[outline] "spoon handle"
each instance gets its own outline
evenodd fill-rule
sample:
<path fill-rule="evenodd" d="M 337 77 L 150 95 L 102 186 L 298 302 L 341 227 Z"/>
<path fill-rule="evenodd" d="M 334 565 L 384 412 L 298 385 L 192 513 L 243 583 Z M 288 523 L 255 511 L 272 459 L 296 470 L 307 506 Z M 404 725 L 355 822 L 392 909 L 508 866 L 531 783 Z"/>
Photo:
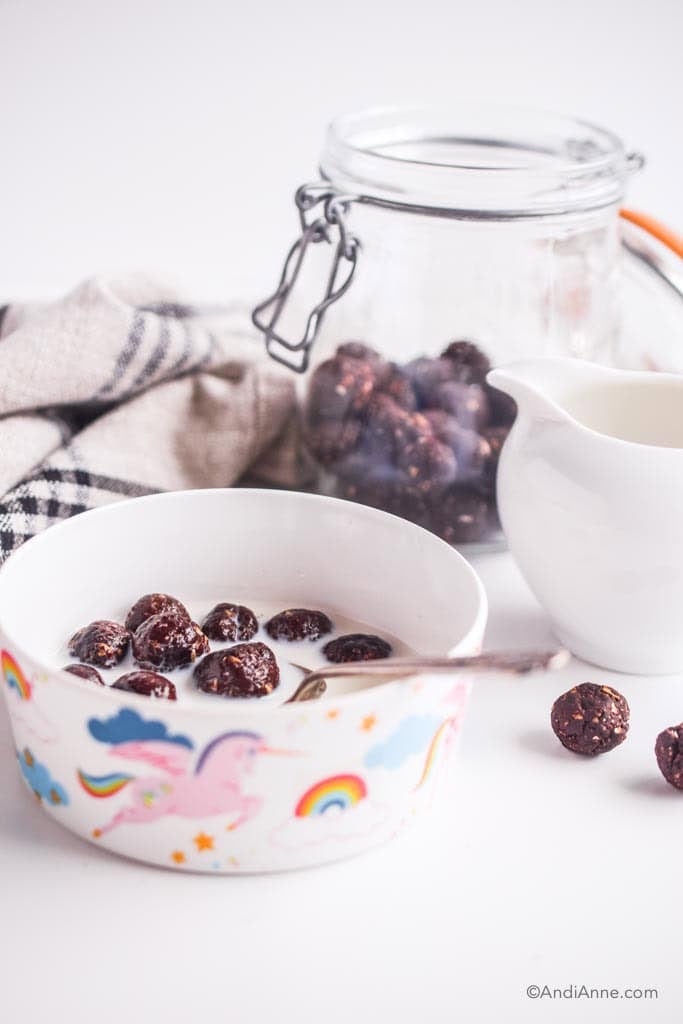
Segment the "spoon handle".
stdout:
<path fill-rule="evenodd" d="M 568 663 L 570 656 L 568 651 L 562 648 L 552 650 L 534 651 L 492 652 L 472 656 L 450 657 L 427 657 L 415 656 L 390 658 L 332 665 L 309 672 L 286 703 L 312 699 L 322 696 L 326 688 L 323 684 L 327 679 L 358 676 L 392 676 L 398 679 L 424 673 L 483 672 L 503 672 L 515 674 L 523 674 L 535 671 L 552 671 L 563 667 Z"/>

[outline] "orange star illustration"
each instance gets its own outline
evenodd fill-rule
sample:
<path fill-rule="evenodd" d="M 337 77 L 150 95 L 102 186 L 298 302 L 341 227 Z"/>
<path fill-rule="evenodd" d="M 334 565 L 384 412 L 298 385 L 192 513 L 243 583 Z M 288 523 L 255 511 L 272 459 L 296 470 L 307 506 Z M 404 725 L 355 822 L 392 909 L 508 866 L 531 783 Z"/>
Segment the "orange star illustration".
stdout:
<path fill-rule="evenodd" d="M 214 837 L 201 832 L 200 832 L 193 839 L 198 851 L 213 850 L 214 848 Z"/>
<path fill-rule="evenodd" d="M 360 726 L 361 730 L 366 731 L 370 731 L 375 725 L 377 721 L 376 717 L 372 714 L 363 718 Z"/>
<path fill-rule="evenodd" d="M 185 863 L 186 859 L 185 855 L 182 851 L 176 850 L 171 854 L 171 858 L 176 864 L 180 864 Z"/>
<path fill-rule="evenodd" d="M 329 719 L 333 719 L 337 717 L 338 717 L 339 713 L 340 713 L 338 709 L 329 709 L 331 710 L 327 711 L 326 716 Z"/>

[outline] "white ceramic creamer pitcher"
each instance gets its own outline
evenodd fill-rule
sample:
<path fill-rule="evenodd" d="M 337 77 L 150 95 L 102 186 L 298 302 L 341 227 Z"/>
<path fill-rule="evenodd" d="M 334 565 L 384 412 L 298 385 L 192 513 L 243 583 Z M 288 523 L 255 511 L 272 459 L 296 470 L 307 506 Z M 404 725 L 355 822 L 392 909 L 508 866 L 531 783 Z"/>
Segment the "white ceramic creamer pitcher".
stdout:
<path fill-rule="evenodd" d="M 520 412 L 501 454 L 497 484 L 500 515 L 509 546 L 532 590 L 548 612 L 558 638 L 579 657 L 617 671 L 647 674 L 671 673 L 683 670 L 683 375 L 615 370 L 568 357 L 517 362 L 489 372 L 488 382 L 515 398 Z"/>

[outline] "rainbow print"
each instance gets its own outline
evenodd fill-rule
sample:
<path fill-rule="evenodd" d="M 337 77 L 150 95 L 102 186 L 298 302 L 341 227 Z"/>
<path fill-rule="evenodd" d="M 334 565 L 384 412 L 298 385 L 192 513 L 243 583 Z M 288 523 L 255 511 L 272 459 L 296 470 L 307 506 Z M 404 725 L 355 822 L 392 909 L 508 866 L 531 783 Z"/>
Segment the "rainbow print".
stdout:
<path fill-rule="evenodd" d="M 436 731 L 430 743 L 425 760 L 423 771 L 415 789 L 419 789 L 426 781 L 431 772 L 439 750 L 454 724 L 454 718 L 447 718 L 441 724 Z"/>
<path fill-rule="evenodd" d="M 8 651 L 3 650 L 0 655 L 0 662 L 3 675 L 8 686 L 16 692 L 20 700 L 25 701 L 30 700 L 31 694 L 31 685 L 25 677 L 20 667 L 16 661 Z"/>
<path fill-rule="evenodd" d="M 134 777 L 129 775 L 119 773 L 115 773 L 103 776 L 92 776 L 80 770 L 78 772 L 79 781 L 84 790 L 90 795 L 97 798 L 107 798 L 112 796 L 121 791 Z"/>
<path fill-rule="evenodd" d="M 295 811 L 296 817 L 307 817 L 321 815 L 333 808 L 344 810 L 355 805 L 367 795 L 367 789 L 364 780 L 355 774 L 340 774 L 320 781 L 307 790 L 298 802 Z"/>

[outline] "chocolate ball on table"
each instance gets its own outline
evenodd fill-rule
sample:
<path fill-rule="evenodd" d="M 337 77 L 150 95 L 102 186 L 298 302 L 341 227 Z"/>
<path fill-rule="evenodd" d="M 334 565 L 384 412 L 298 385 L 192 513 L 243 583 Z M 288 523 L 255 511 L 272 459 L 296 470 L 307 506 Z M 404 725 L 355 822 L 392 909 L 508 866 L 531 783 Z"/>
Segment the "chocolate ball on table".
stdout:
<path fill-rule="evenodd" d="M 554 703 L 551 712 L 551 725 L 560 742 L 572 752 L 588 756 L 594 756 L 612 750 L 626 739 L 629 727 L 630 709 L 625 697 L 611 687 L 587 682 L 577 686 L 562 694 Z"/>
<path fill-rule="evenodd" d="M 683 790 L 683 723 L 664 729 L 657 737 L 655 745 L 655 754 L 659 768 L 666 781 L 676 789 Z"/>

